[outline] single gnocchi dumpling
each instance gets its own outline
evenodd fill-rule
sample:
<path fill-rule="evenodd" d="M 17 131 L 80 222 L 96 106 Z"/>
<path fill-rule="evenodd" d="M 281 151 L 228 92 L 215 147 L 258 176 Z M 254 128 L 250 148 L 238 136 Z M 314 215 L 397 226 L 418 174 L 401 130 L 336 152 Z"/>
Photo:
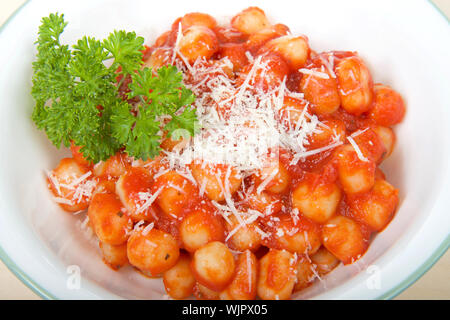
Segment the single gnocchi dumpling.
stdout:
<path fill-rule="evenodd" d="M 173 267 L 176 263 L 180 255 L 178 244 L 174 237 L 170 234 L 154 228 L 145 233 L 145 227 L 141 230 L 135 230 L 131 235 L 127 243 L 127 254 L 130 264 L 152 276 L 156 276 L 159 275 Z"/>
<path fill-rule="evenodd" d="M 238 14 L 231 19 L 231 26 L 244 34 L 249 35 L 253 34 L 257 32 L 270 26 L 270 23 L 267 18 L 263 10 L 257 7 L 249 7 Z"/>
<path fill-rule="evenodd" d="M 54 196 L 54 200 L 65 210 L 69 212 L 77 212 L 87 209 L 95 188 L 97 184 L 97 180 L 93 178 L 93 175 L 89 168 L 79 164 L 77 161 L 72 158 L 63 158 L 55 169 L 48 173 L 48 179 L 49 187 Z"/>
<path fill-rule="evenodd" d="M 333 216 L 341 198 L 341 189 L 334 183 L 315 183 L 312 180 L 301 182 L 292 193 L 292 203 L 295 209 L 296 208 L 304 215 L 308 218 L 316 222 L 323 223 Z"/>
<path fill-rule="evenodd" d="M 219 292 L 227 287 L 232 280 L 235 270 L 235 262 L 232 252 L 221 242 L 215 241 L 207 244 L 199 249 L 194 253 L 191 267 L 194 273 L 196 280 L 201 284 L 212 290 Z"/>
<path fill-rule="evenodd" d="M 265 44 L 263 50 L 267 50 L 278 54 L 286 61 L 292 71 L 297 70 L 305 65 L 309 56 L 310 51 L 307 39 L 303 36 L 299 36 L 285 35 L 271 40 Z"/>
<path fill-rule="evenodd" d="M 184 248 L 185 249 L 190 252 L 194 252 L 208 243 L 214 241 L 224 241 L 225 237 L 225 230 L 223 218 L 208 210 L 193 210 L 185 215 L 179 226 L 179 236 Z"/>
<path fill-rule="evenodd" d="M 311 74 L 304 74 L 301 79 L 299 86 L 300 91 L 304 93 L 305 99 L 312 103 L 313 109 L 317 114 L 322 115 L 331 114 L 337 110 L 341 104 L 341 101 L 338 89 L 338 84 L 335 78 L 332 77 L 328 71 L 317 68 L 311 68 Z"/>
<path fill-rule="evenodd" d="M 403 119 L 406 112 L 406 108 L 403 99 L 400 94 L 388 86 L 380 84 L 376 84 L 373 89 L 374 91 L 374 102 L 369 114 L 369 118 L 375 121 L 379 125 L 388 127 L 400 123 Z"/>
<path fill-rule="evenodd" d="M 94 195 L 91 203 L 90 203 L 88 212 L 89 220 L 95 233 L 102 243 L 103 242 L 112 245 L 121 245 L 127 241 L 133 225 L 132 221 L 129 216 L 125 213 L 121 202 L 115 194 L 109 193 L 98 193 Z"/>
<path fill-rule="evenodd" d="M 359 115 L 370 110 L 373 97 L 373 86 L 371 74 L 361 58 L 353 56 L 341 60 L 337 65 L 335 69 L 340 90 L 339 91 L 342 107 L 348 112 L 352 114 Z"/>
<path fill-rule="evenodd" d="M 285 250 L 277 250 L 271 249 L 259 262 L 259 271 L 257 287 L 257 292 L 259 297 L 264 300 L 285 300 L 290 299 L 296 280 L 296 276 L 297 256 Z"/>
<path fill-rule="evenodd" d="M 386 181 L 382 179 L 377 179 L 374 184 L 373 188 L 365 194 L 358 195 L 348 198 L 349 205 L 353 210 L 353 216 L 359 221 L 365 224 L 375 231 L 379 231 L 383 230 L 392 218 L 399 200 L 398 195 L 398 190 Z"/>
<path fill-rule="evenodd" d="M 207 59 L 211 58 L 213 54 L 217 52 L 219 47 L 217 38 L 213 31 L 210 29 L 201 25 L 194 25 L 183 31 L 183 34 L 178 44 L 178 49 L 182 56 L 187 59 L 188 63 L 192 64 L 199 58 L 203 58 Z"/>
<path fill-rule="evenodd" d="M 196 282 L 190 267 L 191 259 L 188 254 L 181 254 L 176 264 L 171 268 L 164 273 L 163 277 L 163 281 L 166 291 L 171 298 L 175 299 L 183 299 L 187 298 L 193 294 L 193 290 Z"/>
<path fill-rule="evenodd" d="M 366 250 L 368 245 L 368 233 L 362 228 L 363 227 L 351 219 L 343 216 L 337 216 L 327 221 L 329 222 L 322 227 L 322 242 L 326 249 L 345 264 L 351 263 L 359 259 Z"/>

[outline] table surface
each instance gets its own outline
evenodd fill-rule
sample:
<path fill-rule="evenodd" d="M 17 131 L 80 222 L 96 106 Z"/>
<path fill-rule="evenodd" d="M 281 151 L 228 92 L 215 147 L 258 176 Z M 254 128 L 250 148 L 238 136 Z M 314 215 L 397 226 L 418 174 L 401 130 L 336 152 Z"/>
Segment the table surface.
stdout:
<path fill-rule="evenodd" d="M 396 299 L 450 299 L 450 283 L 449 279 L 450 269 L 450 250 L 421 278 L 397 297 Z M 11 273 L 1 261 L 0 263 L 0 299 L 41 299 Z M 6 20 L 25 0 L 8 0 L 0 2 L 0 25 L 2 25 Z M 432 0 L 444 13 L 448 17 L 450 17 L 450 0 Z"/>

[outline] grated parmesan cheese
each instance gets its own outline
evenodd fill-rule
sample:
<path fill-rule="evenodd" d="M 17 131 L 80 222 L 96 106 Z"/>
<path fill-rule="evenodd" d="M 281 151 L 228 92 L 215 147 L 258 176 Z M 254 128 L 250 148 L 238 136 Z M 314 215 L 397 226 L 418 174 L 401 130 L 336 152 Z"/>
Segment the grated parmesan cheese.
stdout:
<path fill-rule="evenodd" d="M 320 78 L 324 79 L 328 79 L 330 78 L 328 74 L 327 73 L 313 70 L 304 68 L 302 68 L 298 70 L 298 71 L 304 74 L 311 75 Z"/>
<path fill-rule="evenodd" d="M 146 226 L 142 231 L 142 235 L 146 236 L 153 228 L 154 227 L 154 223 L 152 222 Z"/>
<path fill-rule="evenodd" d="M 137 203 L 136 204 L 136 213 L 138 214 L 145 211 L 151 206 L 163 189 L 163 187 L 160 187 L 153 195 L 149 192 L 140 192 L 138 193 L 139 201 L 144 203 L 143 204 Z"/>
<path fill-rule="evenodd" d="M 186 86 L 196 94 L 197 98 L 194 104 L 201 129 L 187 144 L 178 150 L 164 151 L 167 156 L 170 168 L 182 168 L 196 160 L 202 160 L 204 164 L 227 164 L 244 174 L 263 167 L 271 150 L 277 150 L 281 147 L 291 151 L 300 159 L 307 150 L 308 137 L 317 131 L 321 124 L 315 115 L 311 115 L 305 110 L 301 120 L 293 127 L 287 127 L 280 121 L 278 112 L 283 106 L 284 96 L 292 96 L 303 100 L 303 94 L 290 92 L 286 87 L 286 77 L 277 88 L 267 92 L 258 89 L 253 86 L 256 75 L 265 72 L 267 68 L 267 63 L 262 61 L 262 56 L 253 58 L 253 65 L 240 87 L 236 88 L 236 84 L 234 80 L 228 78 L 221 67 L 232 65 L 229 59 L 222 59 L 219 65 L 215 64 L 211 65 L 204 59 L 200 58 L 191 66 L 184 65 L 184 81 Z"/>
<path fill-rule="evenodd" d="M 248 276 L 248 282 L 249 286 L 248 287 L 248 292 L 251 292 L 252 288 L 252 271 L 250 251 L 247 250 L 246 253 L 247 270 Z"/>
<path fill-rule="evenodd" d="M 348 136 L 347 139 L 350 143 L 354 149 L 359 159 L 364 162 L 370 162 L 368 161 L 370 160 L 365 157 L 357 144 L 351 136 Z"/>
<path fill-rule="evenodd" d="M 64 183 L 60 181 L 53 172 L 46 172 L 48 178 L 53 186 L 55 187 L 57 195 L 58 196 L 54 197 L 55 202 L 62 204 L 73 205 L 80 203 L 85 198 L 91 198 L 94 190 L 97 185 L 98 181 L 95 179 L 87 179 L 91 176 L 92 172 L 88 170 L 88 172 L 79 177 L 69 176 L 74 178 L 70 183 Z M 64 193 L 62 189 L 68 190 Z"/>

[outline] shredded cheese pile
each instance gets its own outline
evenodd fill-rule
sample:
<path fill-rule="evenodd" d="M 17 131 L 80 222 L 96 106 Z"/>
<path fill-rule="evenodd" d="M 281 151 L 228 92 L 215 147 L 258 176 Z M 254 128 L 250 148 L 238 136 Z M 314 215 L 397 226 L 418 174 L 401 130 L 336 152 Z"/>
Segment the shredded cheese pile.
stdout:
<path fill-rule="evenodd" d="M 88 179 L 93 173 L 89 171 L 83 175 L 79 177 L 68 177 L 68 181 L 72 181 L 69 184 L 61 182 L 55 175 L 53 172 L 47 172 L 47 176 L 55 188 L 58 196 L 54 196 L 54 201 L 58 203 L 70 205 L 78 204 L 85 198 L 90 198 L 97 184 L 97 179 Z M 64 189 L 69 190 L 64 192 Z"/>
<path fill-rule="evenodd" d="M 199 59 L 191 66 L 178 49 L 177 45 L 182 37 L 182 33 L 180 28 L 171 60 L 177 67 L 183 71 L 186 87 L 192 90 L 197 97 L 195 104 L 201 130 L 181 148 L 176 148 L 172 151 L 165 151 L 171 168 L 182 168 L 197 160 L 210 164 L 226 164 L 245 174 L 264 167 L 269 162 L 277 157 L 277 152 L 281 147 L 294 153 L 294 163 L 312 154 L 326 150 L 308 150 L 308 138 L 314 133 L 319 133 L 323 125 L 316 116 L 308 112 L 309 103 L 305 101 L 306 106 L 297 122 L 293 125 L 288 125 L 280 120 L 280 113 L 285 96 L 303 99 L 303 94 L 289 91 L 286 87 L 286 78 L 274 89 L 266 92 L 253 86 L 257 73 L 262 77 L 267 70 L 267 64 L 263 62 L 262 55 L 254 58 L 247 52 L 247 56 L 253 60 L 253 65 L 247 76 L 241 85 L 237 87 L 235 81 L 229 78 L 224 70 L 234 67 L 229 59 L 225 58 L 214 64 L 209 63 L 203 59 Z"/>

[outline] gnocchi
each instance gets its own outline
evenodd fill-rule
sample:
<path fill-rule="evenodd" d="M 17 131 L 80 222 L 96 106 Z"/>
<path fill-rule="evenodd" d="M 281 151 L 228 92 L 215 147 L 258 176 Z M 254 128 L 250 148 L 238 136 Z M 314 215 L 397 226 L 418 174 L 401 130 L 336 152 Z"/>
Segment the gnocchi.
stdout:
<path fill-rule="evenodd" d="M 257 287 L 257 292 L 260 297 L 265 300 L 285 300 L 290 298 L 294 288 L 296 279 L 296 270 L 297 260 L 295 255 L 284 250 L 271 250 L 259 261 L 259 271 Z"/>
<path fill-rule="evenodd" d="M 89 206 L 88 212 L 89 220 L 97 236 L 102 242 L 114 245 L 119 245 L 127 242 L 128 236 L 131 230 L 132 222 L 129 216 L 123 211 L 122 204 L 115 194 L 107 193 L 96 193 L 94 196 Z"/>
<path fill-rule="evenodd" d="M 219 292 L 227 287 L 232 280 L 235 272 L 235 260 L 230 250 L 221 242 L 215 241 L 207 244 L 195 251 L 192 261 L 191 267 L 193 271 L 195 279 L 204 286 L 212 290 Z"/>
<path fill-rule="evenodd" d="M 372 79 L 369 71 L 362 60 L 356 56 L 341 59 L 336 68 L 336 74 L 339 86 L 339 91 L 342 107 L 348 112 L 352 114 L 359 115 L 370 110 L 373 97 L 372 85 Z"/>
<path fill-rule="evenodd" d="M 224 241 L 225 237 L 225 230 L 222 219 L 221 217 L 217 216 L 212 212 L 208 212 L 203 210 L 195 210 L 188 213 L 183 219 L 179 227 L 179 235 L 184 248 L 190 252 L 194 252 L 208 243 L 214 241 Z"/>
<path fill-rule="evenodd" d="M 173 267 L 177 262 L 180 254 L 178 245 L 174 237 L 167 233 L 157 229 L 152 229 L 147 232 L 143 231 L 145 230 L 139 230 L 132 233 L 127 243 L 127 254 L 130 264 L 152 276 L 156 276 L 159 275 Z"/>
<path fill-rule="evenodd" d="M 163 273 L 163 282 L 167 293 L 173 298 L 178 300 L 187 298 L 193 294 L 194 287 L 196 282 L 190 267 L 191 258 L 186 254 L 181 254 L 177 262 L 173 267 Z"/>
<path fill-rule="evenodd" d="M 384 84 L 374 83 L 368 65 L 356 52 L 344 51 L 317 52 L 306 36 L 292 34 L 286 25 L 271 21 L 261 8 L 250 7 L 238 13 L 226 26 L 207 13 L 191 12 L 177 18 L 168 30 L 157 37 L 153 44 L 142 48 L 142 63 L 137 69 L 151 68 L 155 78 L 163 67 L 175 65 L 184 86 L 181 95 L 182 101 L 191 101 L 174 113 L 158 114 L 159 137 L 152 148 L 160 146 L 151 158 L 134 157 L 127 147 L 114 149 L 115 155 L 94 164 L 83 155 L 83 147 L 70 140 L 71 157 L 62 159 L 47 176 L 48 186 L 55 201 L 66 211 L 84 215 L 98 242 L 102 259 L 113 271 L 129 265 L 146 277 L 161 279 L 167 294 L 171 299 L 238 300 L 289 300 L 294 293 L 309 287 L 340 265 L 353 263 L 364 255 L 374 234 L 383 231 L 394 217 L 402 195 L 378 166 L 394 152 L 397 140 L 394 126 L 402 122 L 406 114 L 406 104 L 399 92 Z M 130 99 L 128 94 L 133 88 L 133 76 L 117 76 L 119 97 L 131 104 L 130 114 L 139 118 L 139 97 Z M 188 119 L 193 120 L 192 135 L 178 137 L 179 112 L 190 113 Z M 162 94 L 160 104 L 168 109 L 172 102 Z"/>

